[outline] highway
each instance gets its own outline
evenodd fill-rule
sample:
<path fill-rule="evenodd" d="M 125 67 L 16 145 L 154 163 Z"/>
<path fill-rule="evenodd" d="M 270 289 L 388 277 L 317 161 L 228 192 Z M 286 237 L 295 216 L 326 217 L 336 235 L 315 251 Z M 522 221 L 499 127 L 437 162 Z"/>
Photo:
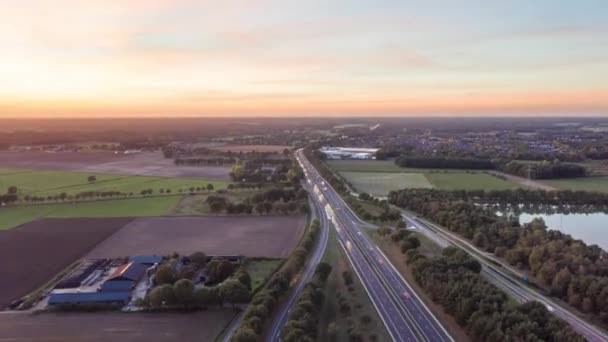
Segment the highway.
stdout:
<path fill-rule="evenodd" d="M 489 258 L 486 252 L 479 249 L 464 239 L 447 230 L 428 221 L 417 217 L 405 211 L 401 212 L 408 225 L 413 227 L 443 247 L 450 245 L 454 245 L 463 249 L 480 262 L 482 266 L 482 274 L 486 279 L 516 300 L 521 303 L 531 301 L 537 301 L 546 306 L 548 310 L 561 319 L 569 323 L 573 329 L 590 341 L 608 341 L 608 335 L 603 331 L 583 320 L 569 310 L 552 299 L 543 295 L 523 282 L 518 272 L 513 272 L 511 266 L 505 264 L 500 260 L 493 257 Z"/>
<path fill-rule="evenodd" d="M 311 202 L 314 205 L 310 208 L 315 211 L 316 215 L 320 222 L 320 235 L 312 255 L 308 260 L 303 273 L 294 289 L 290 293 L 289 297 L 274 316 L 266 341 L 280 341 L 281 337 L 282 331 L 288 320 L 292 309 L 306 284 L 311 280 L 313 275 L 325 252 L 328 240 L 330 223 L 322 208 L 322 204 L 317 196 L 312 196 Z M 307 181 L 305 185 L 310 194 L 313 194 L 312 187 Z"/>
<path fill-rule="evenodd" d="M 359 219 L 355 214 L 335 191 L 318 173 L 315 169 L 306 159 L 301 149 L 295 154 L 305 173 L 307 182 L 313 189 L 314 194 L 324 207 L 325 214 L 333 224 L 336 231 L 337 238 L 355 272 L 358 276 L 392 339 L 396 341 L 454 341 L 382 252 L 360 228 L 369 225 Z"/>

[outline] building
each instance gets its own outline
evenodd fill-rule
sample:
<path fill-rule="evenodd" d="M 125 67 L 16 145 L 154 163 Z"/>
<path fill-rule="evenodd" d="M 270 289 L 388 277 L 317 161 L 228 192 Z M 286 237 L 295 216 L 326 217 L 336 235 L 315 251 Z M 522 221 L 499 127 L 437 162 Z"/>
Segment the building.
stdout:
<path fill-rule="evenodd" d="M 99 292 L 131 292 L 135 286 L 136 282 L 128 280 L 116 280 L 114 281 L 107 281 L 102 284 L 99 290 Z"/>
<path fill-rule="evenodd" d="M 159 256 L 133 256 L 129 257 L 129 262 L 131 262 L 149 265 L 159 264 L 163 259 L 163 257 Z"/>
<path fill-rule="evenodd" d="M 120 304 L 125 305 L 129 302 L 131 294 L 130 292 L 84 292 L 80 293 L 53 293 L 49 295 L 48 305 L 75 304 Z"/>
<path fill-rule="evenodd" d="M 108 281 L 129 281 L 138 282 L 144 275 L 149 266 L 141 263 L 130 262 L 117 268 L 113 274 L 109 277 Z"/>
<path fill-rule="evenodd" d="M 379 148 L 365 148 L 337 147 L 333 147 L 323 146 L 319 151 L 325 155 L 329 159 L 350 159 L 371 160 L 376 159 L 376 154 Z"/>

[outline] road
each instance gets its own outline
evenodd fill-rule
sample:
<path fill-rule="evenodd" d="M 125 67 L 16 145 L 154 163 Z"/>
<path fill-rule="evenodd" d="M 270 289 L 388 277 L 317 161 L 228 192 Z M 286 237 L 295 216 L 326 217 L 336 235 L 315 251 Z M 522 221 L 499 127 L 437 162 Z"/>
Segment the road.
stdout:
<path fill-rule="evenodd" d="M 328 240 L 330 223 L 323 210 L 323 205 L 317 196 L 312 196 L 312 208 L 320 222 L 320 235 L 312 255 L 309 259 L 302 274 L 295 287 L 291 292 L 288 298 L 274 316 L 266 341 L 280 341 L 282 331 L 288 320 L 293 307 L 300 295 L 305 285 L 311 280 L 313 275 L 325 252 Z M 312 186 L 306 181 L 305 186 L 311 195 L 313 194 Z"/>
<path fill-rule="evenodd" d="M 301 149 L 295 153 L 306 175 L 307 183 L 314 188 L 313 192 L 319 201 L 324 207 L 325 212 L 336 229 L 336 236 L 355 272 L 358 276 L 392 339 L 396 341 L 454 341 L 451 337 L 420 299 L 382 252 L 360 228 L 369 224 L 361 221 L 336 192 L 318 173 L 315 169 L 306 159 L 303 153 Z"/>
<path fill-rule="evenodd" d="M 608 334 L 594 326 L 583 320 L 566 308 L 550 298 L 543 295 L 523 282 L 520 274 L 509 265 L 481 250 L 476 247 L 469 242 L 444 228 L 436 225 L 426 220 L 417 217 L 403 210 L 403 216 L 407 223 L 443 247 L 450 245 L 454 245 L 463 249 L 480 262 L 482 266 L 481 274 L 489 281 L 520 303 L 531 301 L 537 301 L 546 306 L 548 310 L 561 319 L 569 323 L 573 329 L 590 341 L 608 341 Z"/>

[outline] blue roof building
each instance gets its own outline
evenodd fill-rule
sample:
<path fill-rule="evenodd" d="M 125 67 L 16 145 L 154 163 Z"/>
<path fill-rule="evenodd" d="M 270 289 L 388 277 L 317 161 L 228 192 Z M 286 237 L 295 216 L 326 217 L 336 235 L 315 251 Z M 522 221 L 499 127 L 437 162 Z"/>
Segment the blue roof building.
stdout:
<path fill-rule="evenodd" d="M 162 261 L 163 257 L 159 256 L 132 256 L 129 258 L 129 262 L 133 262 L 138 263 L 151 265 L 160 263 Z"/>
<path fill-rule="evenodd" d="M 125 305 L 129 302 L 131 292 L 90 292 L 84 293 L 56 293 L 50 294 L 48 303 L 49 305 L 72 304 L 90 304 L 97 303 L 108 304 L 117 303 Z"/>
<path fill-rule="evenodd" d="M 108 281 L 118 281 L 127 280 L 137 282 L 142 278 L 149 266 L 145 264 L 137 263 L 133 262 L 129 262 L 129 263 L 119 267 L 109 278 Z"/>
<path fill-rule="evenodd" d="M 126 280 L 118 280 L 114 281 L 108 281 L 104 282 L 100 288 L 99 292 L 128 292 L 132 291 L 133 287 L 135 286 L 135 282 L 134 281 Z"/>

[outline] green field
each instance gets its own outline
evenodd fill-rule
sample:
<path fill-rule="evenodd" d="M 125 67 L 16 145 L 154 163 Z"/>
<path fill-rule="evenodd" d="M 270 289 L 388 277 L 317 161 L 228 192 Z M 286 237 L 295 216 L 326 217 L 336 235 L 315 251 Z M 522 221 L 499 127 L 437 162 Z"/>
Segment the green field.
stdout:
<path fill-rule="evenodd" d="M 429 182 L 436 188 L 444 190 L 499 190 L 516 189 L 520 187 L 517 184 L 509 181 L 503 180 L 488 174 L 482 173 L 451 173 L 426 173 L 425 175 Z"/>
<path fill-rule="evenodd" d="M 516 183 L 500 179 L 491 175 L 482 172 L 470 173 L 459 171 L 453 171 L 445 172 L 436 170 L 432 172 L 421 172 L 417 173 L 405 172 L 363 172 L 343 171 L 339 173 L 351 184 L 357 192 L 365 192 L 375 196 L 386 196 L 390 191 L 408 188 L 435 188 L 445 190 L 498 190 L 515 189 L 519 187 Z M 608 192 L 608 176 L 606 179 L 606 188 Z"/>
<path fill-rule="evenodd" d="M 157 216 L 167 214 L 178 202 L 181 196 L 163 196 L 158 197 L 131 199 L 86 202 L 63 204 L 51 204 L 24 206 L 17 206 L 5 208 L 0 208 L 0 230 L 9 229 L 21 224 L 26 223 L 39 218 L 64 218 L 87 217 L 118 217 Z"/>
<path fill-rule="evenodd" d="M 245 267 L 250 276 L 252 281 L 251 284 L 254 291 L 258 287 L 264 285 L 265 281 L 272 275 L 283 262 L 283 259 L 252 259 L 254 260 L 249 260 Z"/>
<path fill-rule="evenodd" d="M 552 186 L 559 189 L 569 190 L 573 190 L 602 192 L 608 192 L 608 177 L 586 177 L 582 178 L 562 179 L 547 180 L 543 180 L 542 183 Z"/>
<path fill-rule="evenodd" d="M 214 189 L 226 188 L 229 182 L 197 179 L 170 178 L 142 176 L 127 176 L 103 174 L 56 171 L 20 170 L 15 169 L 0 169 L 0 192 L 6 192 L 9 186 L 17 186 L 19 195 L 32 195 L 39 196 L 54 195 L 62 193 L 73 194 L 86 191 L 118 191 L 126 193 L 132 192 L 136 194 L 143 190 L 153 189 L 156 194 L 161 189 L 171 189 L 175 194 L 180 189 L 187 189 L 191 187 L 205 187 L 209 184 L 213 184 Z M 91 184 L 87 179 L 91 175 L 96 176 L 97 180 Z"/>
<path fill-rule="evenodd" d="M 365 192 L 377 196 L 385 196 L 392 190 L 397 190 L 405 188 L 431 188 L 432 186 L 422 173 L 400 173 L 378 172 L 341 172 L 341 175 L 347 179 L 355 188 L 359 192 Z"/>

